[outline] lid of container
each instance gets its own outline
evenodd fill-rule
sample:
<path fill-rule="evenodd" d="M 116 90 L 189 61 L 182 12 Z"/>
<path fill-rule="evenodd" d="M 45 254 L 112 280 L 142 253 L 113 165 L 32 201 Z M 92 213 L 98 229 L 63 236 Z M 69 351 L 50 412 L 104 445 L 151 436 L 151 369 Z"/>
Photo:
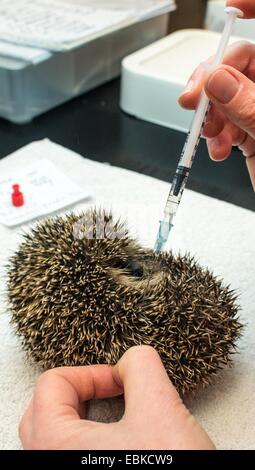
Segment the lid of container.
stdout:
<path fill-rule="evenodd" d="M 7 41 L 14 44 L 42 48 L 51 51 L 63 51 L 70 50 L 110 33 L 120 29 L 156 16 L 166 14 L 175 8 L 175 1 L 169 0 L 116 0 L 85 0 L 32 0 L 1 0 L 0 40 Z"/>
<path fill-rule="evenodd" d="M 202 62 L 207 60 L 209 56 L 213 55 L 217 48 L 220 37 L 220 33 L 196 29 L 189 29 L 187 30 L 181 30 L 170 35 L 130 55 L 123 60 L 123 67 L 130 70 L 134 73 L 141 74 L 145 76 L 149 76 L 159 80 L 165 80 L 185 85 L 193 70 Z M 235 42 L 241 38 L 232 36 L 230 43 Z"/>

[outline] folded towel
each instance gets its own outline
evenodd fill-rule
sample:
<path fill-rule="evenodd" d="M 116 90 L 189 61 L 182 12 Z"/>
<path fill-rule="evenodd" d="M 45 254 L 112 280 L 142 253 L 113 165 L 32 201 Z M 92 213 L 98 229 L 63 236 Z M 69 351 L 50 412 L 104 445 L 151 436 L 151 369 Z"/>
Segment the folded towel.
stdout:
<path fill-rule="evenodd" d="M 240 293 L 239 302 L 242 308 L 241 319 L 247 326 L 239 343 L 239 353 L 233 356 L 233 367 L 222 372 L 207 389 L 200 391 L 196 397 L 186 397 L 186 403 L 220 449 L 255 449 L 255 406 L 254 402 L 255 390 L 255 318 L 254 295 L 255 263 L 255 213 L 191 191 L 186 190 L 176 220 L 176 226 L 172 231 L 169 245 L 174 251 L 184 253 L 188 251 L 194 255 L 201 265 L 207 266 Z M 77 183 L 86 188 L 96 196 L 93 201 L 76 204 L 75 210 L 86 209 L 92 205 L 111 209 L 116 217 L 122 216 L 128 220 L 129 227 L 144 245 L 153 247 L 158 226 L 169 188 L 167 183 L 126 170 L 91 161 L 48 141 L 36 142 L 0 161 L 0 171 L 7 171 L 11 173 L 18 167 L 28 165 L 36 159 L 49 159 Z M 18 436 L 18 423 L 32 395 L 35 382 L 40 372 L 38 367 L 29 361 L 22 350 L 20 342 L 9 323 L 10 316 L 5 304 L 5 278 L 4 265 L 13 250 L 17 248 L 24 228 L 9 229 L 0 225 L 0 241 L 1 245 L 0 262 L 1 269 L 0 300 L 0 395 L 0 449 L 17 449 L 21 448 Z M 121 401 L 117 399 L 117 405 L 113 400 L 93 405 L 90 414 L 98 419 L 115 419 L 121 410 Z"/>

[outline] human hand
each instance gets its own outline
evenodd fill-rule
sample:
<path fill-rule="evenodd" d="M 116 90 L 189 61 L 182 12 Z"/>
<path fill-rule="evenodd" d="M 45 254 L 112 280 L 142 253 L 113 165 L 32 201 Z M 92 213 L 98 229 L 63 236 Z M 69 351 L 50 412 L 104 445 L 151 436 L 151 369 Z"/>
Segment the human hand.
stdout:
<path fill-rule="evenodd" d="M 116 366 L 99 365 L 95 366 L 58 368 L 45 372 L 38 380 L 33 398 L 20 424 L 20 436 L 24 449 L 31 450 L 101 450 L 105 449 L 110 450 L 124 449 L 131 450 L 184 449 L 213 450 L 214 446 L 210 439 L 184 405 L 168 377 L 159 356 L 153 348 L 146 346 L 139 346 L 130 349 L 125 353 Z M 86 411 L 83 403 L 91 399 L 117 396 L 124 393 L 125 399 L 125 412 L 123 417 L 119 422 L 110 424 L 92 422 L 85 419 Z"/>
<path fill-rule="evenodd" d="M 221 161 L 226 159 L 230 154 L 233 145 L 239 147 L 245 157 L 253 186 L 255 191 L 255 66 L 255 45 L 248 42 L 242 41 L 230 46 L 224 58 L 224 64 L 209 71 L 205 64 L 201 64 L 193 73 L 186 88 L 179 99 L 179 104 L 188 109 L 196 109 L 203 86 L 212 104 L 204 129 L 203 134 L 207 139 L 209 154 L 213 160 Z M 244 11 L 246 18 L 255 18 L 255 0 L 229 0 L 226 5 L 237 7 Z M 214 57 L 208 58 L 208 64 L 212 63 Z"/>

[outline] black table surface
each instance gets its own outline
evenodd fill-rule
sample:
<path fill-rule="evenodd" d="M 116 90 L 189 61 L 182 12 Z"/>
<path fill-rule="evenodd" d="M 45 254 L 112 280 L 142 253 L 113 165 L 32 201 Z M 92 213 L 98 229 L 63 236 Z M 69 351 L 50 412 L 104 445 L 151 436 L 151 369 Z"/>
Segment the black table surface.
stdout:
<path fill-rule="evenodd" d="M 77 152 L 83 156 L 101 162 L 108 162 L 114 165 L 133 170 L 170 182 L 176 167 L 186 135 L 182 133 L 136 119 L 125 114 L 119 109 L 119 99 L 120 85 L 119 80 L 114 80 L 43 115 L 35 119 L 31 123 L 24 125 L 16 125 L 0 118 L 0 159 L 32 141 L 46 138 Z M 224 200 L 239 206 L 255 211 L 255 197 L 248 174 L 244 158 L 239 151 L 234 149 L 230 158 L 224 162 L 218 163 L 209 160 L 206 145 L 202 140 L 188 184 L 189 188 L 207 195 Z"/>

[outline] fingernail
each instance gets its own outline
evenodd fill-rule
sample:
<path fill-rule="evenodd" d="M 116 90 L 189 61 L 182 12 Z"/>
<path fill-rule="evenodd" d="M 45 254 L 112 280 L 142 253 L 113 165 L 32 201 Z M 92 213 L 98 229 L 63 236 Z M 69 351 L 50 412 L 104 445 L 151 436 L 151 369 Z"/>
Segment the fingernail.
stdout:
<path fill-rule="evenodd" d="M 206 88 L 210 95 L 216 99 L 223 104 L 227 104 L 234 98 L 237 93 L 239 89 L 239 83 L 235 77 L 232 74 L 225 70 L 216 70 L 213 74 L 209 80 Z"/>
<path fill-rule="evenodd" d="M 190 93 L 193 89 L 195 83 L 193 79 L 190 79 L 187 84 L 182 93 L 181 94 L 182 97 L 184 94 Z"/>
<path fill-rule="evenodd" d="M 214 152 L 215 154 L 215 148 L 216 150 L 218 146 L 219 148 L 221 141 L 220 143 L 220 139 L 219 137 L 215 137 L 213 140 L 213 146 L 212 143 L 210 147 L 208 147 L 208 152 L 211 159 L 211 160 L 216 161 L 219 159 L 215 158 Z"/>
<path fill-rule="evenodd" d="M 251 180 L 254 191 L 255 193 L 255 156 L 247 158 L 246 157 L 246 161 L 247 165 Z"/>
<path fill-rule="evenodd" d="M 217 162 L 226 160 L 227 156 L 226 154 L 222 156 L 222 151 L 224 144 L 224 138 L 223 139 L 221 135 L 219 135 L 211 139 L 209 139 L 209 143 L 208 148 L 210 158 L 214 161 L 218 161 Z"/>

